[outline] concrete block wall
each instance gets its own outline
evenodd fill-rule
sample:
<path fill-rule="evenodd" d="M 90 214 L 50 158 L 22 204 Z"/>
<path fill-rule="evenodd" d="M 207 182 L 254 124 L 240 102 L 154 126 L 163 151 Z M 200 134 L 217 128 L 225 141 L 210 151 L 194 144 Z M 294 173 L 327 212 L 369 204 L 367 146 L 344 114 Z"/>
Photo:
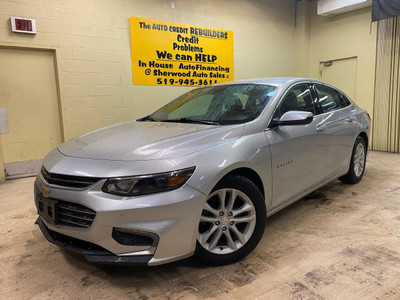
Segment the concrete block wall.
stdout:
<path fill-rule="evenodd" d="M 294 1 L 288 0 L 276 1 L 272 0 L 258 1 L 199 0 L 195 1 L 180 0 L 174 1 L 175 8 L 171 8 L 171 1 L 159 0 L 67 0 L 0 0 L 0 46 L 55 49 L 64 135 L 66 140 L 83 133 L 103 126 L 145 115 L 182 93 L 190 88 L 179 87 L 137 86 L 132 85 L 129 28 L 129 17 L 133 16 L 229 30 L 234 31 L 234 49 L 235 79 L 274 76 L 292 76 L 294 72 Z M 10 16 L 33 18 L 36 20 L 37 35 L 20 34 L 11 32 Z"/>

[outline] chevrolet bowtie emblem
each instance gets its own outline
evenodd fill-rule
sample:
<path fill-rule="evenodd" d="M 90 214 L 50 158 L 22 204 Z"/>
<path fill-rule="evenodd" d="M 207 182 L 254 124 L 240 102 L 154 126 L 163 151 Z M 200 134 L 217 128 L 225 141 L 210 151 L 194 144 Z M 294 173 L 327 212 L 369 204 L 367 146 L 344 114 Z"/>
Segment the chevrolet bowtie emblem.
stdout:
<path fill-rule="evenodd" d="M 50 191 L 44 186 L 42 186 L 41 191 L 41 193 L 44 195 L 42 196 L 47 196 L 48 195 Z"/>

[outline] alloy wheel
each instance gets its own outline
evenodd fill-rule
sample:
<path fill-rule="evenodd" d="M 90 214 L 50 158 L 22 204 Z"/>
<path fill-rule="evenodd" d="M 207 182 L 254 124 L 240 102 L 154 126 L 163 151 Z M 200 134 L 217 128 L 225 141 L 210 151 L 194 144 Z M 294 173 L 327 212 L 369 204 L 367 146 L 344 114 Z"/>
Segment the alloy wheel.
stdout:
<path fill-rule="evenodd" d="M 365 163 L 365 151 L 364 147 L 362 143 L 359 143 L 356 148 L 353 159 L 354 161 L 354 172 L 357 177 L 360 177 L 364 169 Z"/>
<path fill-rule="evenodd" d="M 232 188 L 223 188 L 212 193 L 208 198 L 204 205 L 200 219 L 198 234 L 198 242 L 204 249 L 215 254 L 227 254 L 235 252 L 247 243 L 253 234 L 256 223 L 256 211 L 253 203 L 247 195 L 239 190 Z"/>

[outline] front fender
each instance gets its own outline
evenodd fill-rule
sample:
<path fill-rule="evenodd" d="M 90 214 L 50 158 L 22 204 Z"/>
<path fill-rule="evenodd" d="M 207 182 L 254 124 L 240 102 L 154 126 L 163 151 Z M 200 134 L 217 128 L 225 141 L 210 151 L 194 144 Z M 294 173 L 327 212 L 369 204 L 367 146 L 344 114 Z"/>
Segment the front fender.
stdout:
<path fill-rule="evenodd" d="M 190 179 L 187 183 L 204 194 L 208 195 L 218 182 L 229 173 L 238 169 L 247 168 L 256 172 L 261 179 L 263 185 L 265 196 L 265 202 L 268 210 L 271 204 L 272 188 L 272 182 L 271 159 L 269 145 L 264 133 L 260 132 L 252 135 L 243 136 L 233 141 L 217 145 L 204 151 L 198 152 L 192 157 L 196 166 L 196 170 Z"/>

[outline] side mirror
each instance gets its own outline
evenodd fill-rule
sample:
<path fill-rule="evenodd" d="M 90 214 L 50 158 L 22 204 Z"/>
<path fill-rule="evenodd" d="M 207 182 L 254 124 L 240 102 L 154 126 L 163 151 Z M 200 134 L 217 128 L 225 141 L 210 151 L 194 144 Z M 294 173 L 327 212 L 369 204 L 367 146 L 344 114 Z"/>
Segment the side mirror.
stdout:
<path fill-rule="evenodd" d="M 306 125 L 311 123 L 313 119 L 313 114 L 312 112 L 300 111 L 289 111 L 285 113 L 284 113 L 280 119 L 276 118 L 272 120 L 270 126 L 271 128 L 280 126 L 293 125 Z"/>

